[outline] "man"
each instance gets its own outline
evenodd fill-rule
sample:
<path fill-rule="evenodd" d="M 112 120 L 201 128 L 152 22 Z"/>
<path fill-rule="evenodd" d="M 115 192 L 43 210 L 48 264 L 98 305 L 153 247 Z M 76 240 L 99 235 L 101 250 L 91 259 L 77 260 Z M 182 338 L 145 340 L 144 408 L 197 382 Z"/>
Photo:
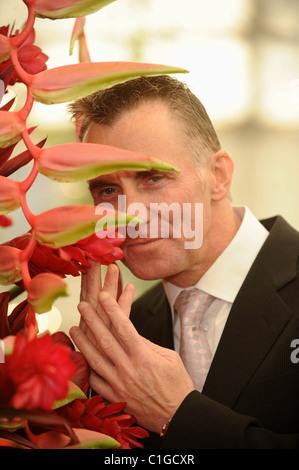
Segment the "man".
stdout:
<path fill-rule="evenodd" d="M 233 161 L 221 147 L 212 125 L 201 103 L 183 84 L 172 78 L 163 76 L 137 79 L 94 94 L 70 106 L 75 117 L 81 119 L 81 139 L 87 142 L 105 144 L 145 153 L 172 164 L 180 172 L 146 171 L 119 171 L 90 180 L 90 188 L 95 204 L 110 203 L 117 208 L 118 196 L 125 195 L 127 204 L 140 202 L 149 210 L 151 203 L 203 204 L 203 245 L 193 249 L 186 249 L 186 237 L 175 237 L 172 225 L 169 238 L 128 238 L 123 245 L 124 262 L 134 275 L 143 279 L 160 279 L 164 280 L 134 302 L 129 316 L 133 295 L 132 285 L 127 286 L 116 302 L 117 270 L 111 265 L 102 290 L 99 279 L 99 267 L 93 266 L 88 276 L 83 279 L 80 312 L 82 317 L 81 328 L 74 327 L 71 331 L 73 339 L 88 361 L 92 370 L 90 383 L 95 392 L 112 402 L 127 401 L 127 411 L 136 416 L 138 423 L 153 434 L 148 446 L 167 448 L 299 448 L 299 365 L 291 359 L 291 342 L 299 336 L 299 290 L 298 278 L 299 236 L 280 216 L 260 223 L 247 208 L 234 208 L 229 197 L 233 168 Z M 200 335 L 205 355 L 209 349 L 210 358 L 205 357 L 200 375 L 201 385 L 197 385 L 198 377 L 189 371 L 188 354 L 182 360 L 178 353 L 184 339 L 180 336 L 185 327 L 179 322 L 183 316 L 177 303 L 182 291 L 190 297 L 191 291 L 208 295 Z M 192 212 L 192 225 L 196 223 L 196 213 Z M 203 353 L 199 350 L 194 361 Z"/>

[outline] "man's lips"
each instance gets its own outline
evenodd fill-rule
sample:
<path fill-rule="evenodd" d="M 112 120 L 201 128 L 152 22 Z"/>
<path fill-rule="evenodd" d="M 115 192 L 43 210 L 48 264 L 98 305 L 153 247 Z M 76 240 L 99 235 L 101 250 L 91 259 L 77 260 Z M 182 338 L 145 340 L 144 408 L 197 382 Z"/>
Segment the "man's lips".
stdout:
<path fill-rule="evenodd" d="M 126 240 L 125 245 L 127 248 L 132 247 L 141 246 L 145 246 L 158 241 L 162 239 L 160 238 L 142 239 L 139 238 L 131 241 L 127 241 Z"/>

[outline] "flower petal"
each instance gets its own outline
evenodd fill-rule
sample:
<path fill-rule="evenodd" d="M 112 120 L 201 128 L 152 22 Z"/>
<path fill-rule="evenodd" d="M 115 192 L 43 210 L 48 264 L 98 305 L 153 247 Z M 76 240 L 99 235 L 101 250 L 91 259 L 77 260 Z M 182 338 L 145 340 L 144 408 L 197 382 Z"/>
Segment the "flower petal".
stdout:
<path fill-rule="evenodd" d="M 70 55 L 72 55 L 75 42 L 79 39 L 84 29 L 84 26 L 86 21 L 85 17 L 80 17 L 76 19 L 71 36 L 69 52 Z"/>
<path fill-rule="evenodd" d="M 79 17 L 91 14 L 99 10 L 116 0 L 64 0 L 63 2 L 60 0 L 27 0 L 26 4 L 33 4 L 35 16 L 45 18 L 53 19 L 66 18 Z"/>
<path fill-rule="evenodd" d="M 102 218 L 102 215 L 96 215 L 96 206 L 73 205 L 71 206 L 63 206 L 49 210 L 38 215 L 35 220 L 34 227 L 34 235 L 36 239 L 40 244 L 53 248 L 59 248 L 63 246 L 74 244 L 79 240 L 88 236 L 95 232 L 96 223 Z M 108 216 L 105 215 L 105 221 L 109 226 L 122 225 L 126 225 L 134 216 L 114 212 L 107 209 Z"/>
<path fill-rule="evenodd" d="M 51 310 L 53 302 L 59 297 L 68 295 L 67 288 L 66 284 L 61 277 L 55 274 L 51 273 L 41 273 L 34 277 L 30 282 L 27 290 L 28 292 L 28 302 L 34 311 L 39 314 L 47 312 Z"/>
<path fill-rule="evenodd" d="M 75 428 L 73 430 L 77 438 L 79 439 L 80 443 L 72 446 L 68 446 L 69 449 L 108 449 L 120 447 L 120 444 L 116 440 L 109 436 L 95 431 L 84 429 Z"/>
<path fill-rule="evenodd" d="M 18 182 L 10 179 L 0 175 L 0 214 L 5 214 L 11 212 L 20 207 L 22 199 L 22 194 L 20 190 L 20 186 Z"/>
<path fill-rule="evenodd" d="M 17 112 L 0 111 L 0 148 L 6 147 L 13 144 L 21 139 L 21 135 L 25 128 L 25 124 Z"/>
<path fill-rule="evenodd" d="M 62 144 L 50 147 L 44 148 L 40 151 L 37 164 L 38 171 L 44 175 L 54 180 L 62 182 L 73 182 L 85 180 L 93 178 L 102 174 L 112 173 L 121 169 L 134 170 L 142 170 L 157 169 L 165 171 L 177 171 L 173 166 L 154 158 L 141 153 L 137 153 L 130 151 L 107 145 L 88 143 L 72 143 L 68 144 Z"/>
<path fill-rule="evenodd" d="M 185 73 L 187 70 L 176 67 L 154 64 L 127 62 L 85 62 L 83 63 L 67 65 L 44 71 L 35 75 L 30 76 L 30 83 L 28 83 L 30 91 L 35 100 L 45 104 L 52 104 L 65 102 L 74 100 L 87 95 L 100 89 L 104 89 L 121 82 L 145 75 L 159 75 L 173 73 Z"/>
<path fill-rule="evenodd" d="M 53 409 L 56 409 L 66 405 L 67 404 L 78 398 L 82 399 L 82 398 L 86 399 L 86 395 L 84 393 L 81 388 L 72 381 L 69 381 L 69 386 L 68 395 L 63 399 L 55 401 L 54 406 L 53 404 Z"/>
<path fill-rule="evenodd" d="M 5 36 L 1 34 L 0 37 L 0 63 L 8 59 L 10 55 L 10 43 L 9 39 Z"/>
<path fill-rule="evenodd" d="M 0 284 L 5 285 L 9 285 L 17 282 L 22 279 L 21 268 L 21 258 L 20 258 L 22 251 L 16 248 L 9 246 L 0 246 Z"/>

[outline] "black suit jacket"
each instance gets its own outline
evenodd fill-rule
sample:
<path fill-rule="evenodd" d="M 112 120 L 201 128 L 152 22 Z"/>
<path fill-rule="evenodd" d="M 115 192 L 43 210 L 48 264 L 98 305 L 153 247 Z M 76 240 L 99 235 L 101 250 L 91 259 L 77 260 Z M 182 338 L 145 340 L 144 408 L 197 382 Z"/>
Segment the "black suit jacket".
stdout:
<path fill-rule="evenodd" d="M 270 234 L 261 249 L 236 298 L 231 310 L 207 377 L 202 393 L 194 390 L 186 397 L 173 418 L 164 440 L 153 434 L 145 445 L 151 448 L 299 448 L 299 364 L 291 361 L 291 342 L 299 337 L 299 233 L 287 224 L 281 216 L 263 221 Z M 133 304 L 131 318 L 141 335 L 162 346 L 173 349 L 172 319 L 169 306 L 161 282 Z"/>

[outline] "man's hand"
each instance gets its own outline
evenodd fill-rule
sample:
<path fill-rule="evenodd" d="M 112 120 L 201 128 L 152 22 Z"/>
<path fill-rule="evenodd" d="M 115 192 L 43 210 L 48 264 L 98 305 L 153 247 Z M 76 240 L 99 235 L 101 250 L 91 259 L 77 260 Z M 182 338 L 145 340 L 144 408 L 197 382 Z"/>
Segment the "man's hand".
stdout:
<path fill-rule="evenodd" d="M 174 351 L 158 346 L 139 335 L 128 317 L 133 297 L 133 286 L 129 284 L 124 290 L 120 297 L 118 302 L 112 294 L 106 291 L 99 291 L 97 309 L 85 300 L 78 305 L 86 330 L 74 326 L 70 331 L 72 338 L 87 360 L 92 370 L 90 384 L 92 388 L 110 402 L 127 402 L 126 411 L 135 416 L 139 424 L 152 431 L 159 433 L 164 425 L 173 415 L 183 400 L 194 388 L 192 381 L 185 369 L 179 355 Z M 100 306 L 100 314 L 97 313 Z M 91 336 L 85 333 L 89 331 Z"/>

